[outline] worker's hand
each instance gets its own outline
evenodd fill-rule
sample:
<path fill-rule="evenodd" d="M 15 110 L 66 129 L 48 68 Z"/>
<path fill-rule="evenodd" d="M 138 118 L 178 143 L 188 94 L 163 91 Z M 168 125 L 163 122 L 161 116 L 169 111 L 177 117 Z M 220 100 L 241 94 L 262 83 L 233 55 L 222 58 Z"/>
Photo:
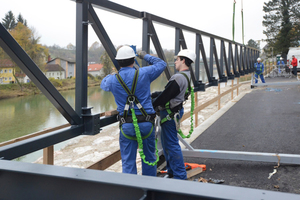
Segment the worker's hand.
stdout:
<path fill-rule="evenodd" d="M 159 96 L 162 92 L 160 91 L 156 91 L 158 92 L 155 92 L 151 94 L 151 98 L 153 99 Z"/>
<path fill-rule="evenodd" d="M 145 58 L 144 57 L 147 53 L 144 51 L 140 51 L 142 50 L 138 51 L 137 52 L 137 57 L 139 57 L 141 59 Z"/>

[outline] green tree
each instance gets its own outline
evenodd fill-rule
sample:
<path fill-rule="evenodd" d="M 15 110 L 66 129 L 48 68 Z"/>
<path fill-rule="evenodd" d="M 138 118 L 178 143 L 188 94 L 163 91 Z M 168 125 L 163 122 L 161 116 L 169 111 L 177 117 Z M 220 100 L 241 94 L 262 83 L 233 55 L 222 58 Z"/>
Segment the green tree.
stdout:
<path fill-rule="evenodd" d="M 295 25 L 300 16 L 299 8 L 300 4 L 300 0 L 270 0 L 269 2 L 265 2 L 263 7 L 263 11 L 265 12 L 263 24 L 267 29 L 263 32 L 267 37 L 267 41 L 269 46 L 274 48 L 274 54 L 280 53 L 284 56 L 288 53 L 289 47 L 297 46 L 297 42 L 295 37 L 293 34 L 292 29 Z"/>
<path fill-rule="evenodd" d="M 101 55 L 100 60 L 100 61 L 103 65 L 103 74 L 104 72 L 103 76 L 105 76 L 112 73 L 116 71 L 114 67 L 114 65 L 109 56 L 107 52 L 105 50 L 104 54 Z"/>
<path fill-rule="evenodd" d="M 44 64 L 49 53 L 48 54 L 48 49 L 40 44 L 39 45 L 40 40 L 40 36 L 37 36 L 36 30 L 33 28 L 30 29 L 23 24 L 19 22 L 17 25 L 10 33 L 15 39 L 22 47 L 32 60 L 36 63 L 39 68 L 43 69 L 44 65 Z"/>
<path fill-rule="evenodd" d="M 252 47 L 258 49 L 260 49 L 260 47 L 258 43 L 252 39 L 250 39 L 247 44 L 246 46 Z"/>
<path fill-rule="evenodd" d="M 19 14 L 17 19 L 17 23 L 20 22 L 25 26 L 27 27 L 27 20 L 25 20 L 21 14 Z"/>
<path fill-rule="evenodd" d="M 2 25 L 8 30 L 12 30 L 17 24 L 16 19 L 15 21 L 15 17 L 12 12 L 13 11 L 9 11 L 2 20 Z"/>

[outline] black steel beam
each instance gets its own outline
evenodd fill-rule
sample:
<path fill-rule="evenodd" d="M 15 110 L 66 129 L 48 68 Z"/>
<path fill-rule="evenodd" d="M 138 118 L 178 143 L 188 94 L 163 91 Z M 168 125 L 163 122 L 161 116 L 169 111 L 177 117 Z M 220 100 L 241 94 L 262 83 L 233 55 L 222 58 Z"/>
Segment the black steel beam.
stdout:
<path fill-rule="evenodd" d="M 150 36 L 151 34 L 149 30 L 149 20 L 147 18 L 143 18 L 142 36 L 142 50 L 148 53 L 150 53 Z M 146 66 L 147 64 L 147 62 L 146 61 L 142 59 L 142 66 Z"/>
<path fill-rule="evenodd" d="M 145 15 L 141 12 L 113 2 L 105 0 L 87 0 L 92 4 L 94 4 L 94 7 L 109 11 L 115 13 L 122 15 L 123 15 L 134 18 L 141 18 Z M 150 13 L 146 13 L 147 15 L 149 14 L 151 15 L 151 20 L 162 24 L 168 26 L 175 27 L 191 32 L 196 33 L 217 39 L 222 40 L 229 42 L 233 42 L 231 40 L 212 34 L 193 28 L 167 19 L 162 18 L 158 16 L 150 14 Z M 77 0 L 78 2 L 82 2 L 84 0 Z M 237 44 L 242 45 L 242 44 L 235 42 L 235 44 Z"/>
<path fill-rule="evenodd" d="M 142 18 L 142 12 L 137 11 L 137 10 L 132 9 L 113 2 L 112 1 L 104 0 L 88 0 L 89 3 L 94 4 L 93 6 L 97 8 L 98 8 L 122 15 L 133 18 Z M 76 0 L 79 1 L 83 1 L 81 0 Z"/>
<path fill-rule="evenodd" d="M 220 69 L 222 74 L 224 74 L 224 53 L 225 47 L 224 46 L 224 42 L 222 39 L 220 42 Z"/>
<path fill-rule="evenodd" d="M 181 24 L 178 23 L 155 15 L 152 15 L 152 20 L 167 26 L 176 27 L 181 29 L 184 30 L 194 33 L 209 37 L 212 37 L 216 39 L 223 40 L 228 42 L 232 42 L 233 41 L 216 35 L 205 32 L 191 27 Z M 242 44 L 234 42 L 235 43 L 241 45 L 243 45 Z"/>
<path fill-rule="evenodd" d="M 200 44 L 199 46 L 200 42 L 200 35 L 198 34 L 196 34 L 196 44 L 195 48 L 196 50 L 195 54 L 196 52 L 195 69 L 195 79 L 197 80 L 199 80 L 194 83 L 194 90 L 195 92 L 200 91 L 205 91 L 205 83 L 202 83 L 202 81 L 200 81 Z"/>
<path fill-rule="evenodd" d="M 219 59 L 216 46 L 214 38 L 211 38 L 213 45 L 213 52 L 215 59 L 217 69 L 219 77 L 219 82 L 227 82 L 227 78 L 223 73 L 223 71 L 220 66 Z"/>
<path fill-rule="evenodd" d="M 223 39 L 221 42 L 221 48 L 223 55 L 225 66 L 227 74 L 228 79 L 231 80 L 229 79 L 234 79 L 234 75 L 232 73 L 230 69 L 230 59 L 227 60 L 226 50 L 225 45 Z"/>
<path fill-rule="evenodd" d="M 245 62 L 246 64 L 245 59 L 245 46 L 241 46 L 240 52 L 242 67 L 242 69 L 245 74 L 248 74 L 248 69 L 247 71 L 246 66 Z"/>
<path fill-rule="evenodd" d="M 73 126 L 65 128 L 32 138 L 22 141 L 11 144 L 1 147 L 0 148 L 0 158 L 2 158 L 6 160 L 11 160 L 25 155 L 56 144 L 75 137 L 81 135 L 84 131 L 84 126 L 82 125 L 73 125 Z"/>
<path fill-rule="evenodd" d="M 81 124 L 81 120 L 80 117 L 69 104 L 64 98 L 57 90 L 47 78 L 44 74 L 28 55 L 26 53 L 22 48 L 8 32 L 2 24 L 0 24 L 0 45 L 3 49 L 11 58 L 31 80 L 49 100 L 56 108 L 65 118 L 69 123 L 73 125 L 77 124 Z"/>
<path fill-rule="evenodd" d="M 212 79 L 209 68 L 206 55 L 203 42 L 202 39 L 202 38 L 201 34 L 196 34 L 199 36 L 197 36 L 199 39 L 199 44 L 195 44 L 198 45 L 199 45 L 199 46 L 201 53 L 205 69 L 208 80 L 210 83 L 212 80 Z"/>
<path fill-rule="evenodd" d="M 159 58 L 163 59 L 165 62 L 166 60 L 166 58 L 164 54 L 163 50 L 159 41 L 159 39 L 157 35 L 154 27 L 152 22 L 149 18 L 149 16 L 145 16 L 147 19 L 148 17 L 148 23 L 150 34 L 151 39 Z M 171 78 L 171 75 L 167 61 L 166 64 L 167 62 L 167 66 L 164 71 L 168 80 Z"/>
<path fill-rule="evenodd" d="M 281 199 L 298 200 L 300 195 L 273 191 L 261 190 L 248 188 L 214 184 L 201 183 L 197 182 L 146 176 L 139 176 L 130 174 L 118 173 L 95 170 L 36 164 L 11 161 L 0 160 L 0 186 L 1 190 L 0 197 L 2 199 L 64 199 L 68 200 L 91 199 L 117 199 L 128 200 L 135 199 L 152 200 L 169 199 L 176 200 L 187 199 L 192 200 L 201 199 L 205 200 L 212 199 L 233 199 L 240 200 L 261 199 L 268 200 Z"/>
<path fill-rule="evenodd" d="M 179 29 L 179 36 L 180 40 L 179 41 L 182 48 L 183 49 L 187 49 L 187 47 L 184 35 L 182 29 Z"/>
<path fill-rule="evenodd" d="M 232 70 L 231 64 L 232 60 L 233 59 L 231 59 L 233 51 L 232 53 L 232 46 L 231 48 L 232 44 L 230 41 L 228 44 L 228 64 L 230 73 L 234 74 L 234 70 Z"/>
<path fill-rule="evenodd" d="M 185 40 L 184 35 L 181 29 L 176 27 L 175 28 L 175 55 L 179 55 L 178 54 L 182 47 L 182 49 L 187 49 L 187 46 Z M 177 71 L 175 67 L 175 64 L 174 66 L 174 67 L 175 72 L 174 70 L 175 74 Z"/>
<path fill-rule="evenodd" d="M 196 35 L 196 44 L 195 48 L 196 50 L 195 54 L 196 52 L 195 68 L 195 76 L 196 80 L 200 80 L 200 50 L 199 45 L 200 41 L 199 37 L 200 37 L 197 33 Z"/>
<path fill-rule="evenodd" d="M 106 51 L 116 68 L 119 72 L 120 68 L 118 63 L 115 59 L 117 50 L 116 52 L 116 50 L 113 44 L 98 17 L 91 4 L 89 7 L 89 10 L 88 17 L 91 24 L 91 25 Z"/>
<path fill-rule="evenodd" d="M 81 116 L 83 107 L 87 107 L 87 92 L 88 82 L 87 78 L 88 70 L 87 63 L 88 65 L 88 23 L 89 25 L 88 16 L 88 10 L 89 4 L 85 1 L 81 2 L 77 2 L 76 5 L 76 73 L 75 104 L 75 110 L 79 116 Z"/>
<path fill-rule="evenodd" d="M 232 65 L 233 73 L 235 77 L 239 77 L 239 74 L 236 69 L 236 59 L 235 61 L 236 54 L 234 58 L 232 47 L 232 43 L 229 43 L 229 49 L 230 55 L 227 56 L 231 56 L 227 59 L 231 61 Z"/>
<path fill-rule="evenodd" d="M 15 143 L 1 147 L 0 148 L 0 158 L 7 160 L 11 160 L 25 155 L 33 152 L 56 144 L 83 134 L 90 135 L 94 135 L 98 133 L 100 128 L 107 126 L 118 121 L 116 115 L 107 117 L 101 117 L 99 120 L 99 114 L 94 115 L 88 114 L 83 114 L 84 119 L 87 117 L 92 119 L 83 120 L 86 122 L 82 125 L 77 126 L 77 125 L 69 127 L 59 130 L 55 131 L 39 136 Z"/>
<path fill-rule="evenodd" d="M 209 48 L 210 52 L 209 63 L 209 68 L 211 77 L 214 77 L 213 68 L 213 60 L 214 56 L 213 49 L 213 39 L 211 36 L 210 41 L 210 50 Z"/>

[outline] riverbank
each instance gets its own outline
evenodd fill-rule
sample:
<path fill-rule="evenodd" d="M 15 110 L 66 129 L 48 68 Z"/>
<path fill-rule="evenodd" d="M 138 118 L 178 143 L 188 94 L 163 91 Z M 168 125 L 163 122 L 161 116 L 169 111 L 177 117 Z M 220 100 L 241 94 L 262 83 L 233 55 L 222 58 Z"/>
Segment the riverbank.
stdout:
<path fill-rule="evenodd" d="M 66 146 L 59 150 L 55 151 L 54 156 L 54 165 L 60 166 L 80 168 L 86 168 L 91 165 L 109 155 L 113 152 L 119 149 L 119 129 L 118 122 L 109 126 L 103 128 L 99 134 L 92 136 L 80 136 L 69 141 Z M 198 106 L 212 99 L 218 95 L 218 87 L 211 87 L 206 89 L 206 91 L 197 93 L 198 95 Z M 198 114 L 198 121 L 200 125 L 218 111 L 218 106 L 217 102 L 216 102 L 202 110 Z M 187 134 L 190 129 L 190 117 L 181 123 L 181 128 L 184 134 Z M 247 92 L 251 92 L 250 83 L 242 85 L 239 89 L 239 97 Z M 121 172 L 122 170 L 121 165 L 121 161 L 120 161 L 108 168 L 106 171 Z M 224 107 L 227 103 L 231 101 L 231 93 L 224 96 L 221 101 L 221 107 Z M 141 173 L 141 161 L 139 155 L 138 155 L 136 160 L 139 173 Z M 187 101 L 184 106 L 186 112 L 190 110 L 190 101 Z M 226 91 L 231 88 L 230 84 L 221 88 L 222 93 Z M 238 101 L 236 95 L 236 91 L 234 91 L 234 98 L 231 102 Z M 42 157 L 34 163 L 42 163 Z M 195 135 L 198 133 L 194 133 Z"/>
<path fill-rule="evenodd" d="M 0 83 L 0 101 L 1 99 L 5 99 L 12 98 L 22 96 L 27 96 L 32 95 L 39 94 L 42 92 L 34 85 L 35 84 L 31 82 L 29 83 L 22 83 L 21 85 L 17 84 L 9 84 L 1 85 Z M 58 91 L 62 91 L 75 89 L 75 79 L 64 79 L 60 80 L 56 79 L 49 79 L 50 81 L 55 87 Z M 100 80 L 94 79 L 89 79 L 88 82 L 88 87 L 96 86 L 100 86 Z"/>

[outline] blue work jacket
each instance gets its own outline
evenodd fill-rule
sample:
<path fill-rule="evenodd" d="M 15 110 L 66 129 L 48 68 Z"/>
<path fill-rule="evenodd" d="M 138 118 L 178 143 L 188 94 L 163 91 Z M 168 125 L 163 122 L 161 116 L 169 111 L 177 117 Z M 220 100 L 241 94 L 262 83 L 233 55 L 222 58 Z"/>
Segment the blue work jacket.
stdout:
<path fill-rule="evenodd" d="M 264 66 L 263 63 L 255 63 L 254 68 L 255 66 L 256 72 L 254 72 L 258 75 L 262 74 L 264 70 Z"/>
<path fill-rule="evenodd" d="M 162 59 L 146 54 L 143 59 L 151 65 L 139 69 L 139 74 L 136 88 L 135 95 L 138 99 L 145 110 L 147 114 L 154 114 L 155 112 L 152 105 L 151 96 L 150 86 L 151 82 L 155 80 L 164 70 L 166 66 L 166 64 Z M 127 94 L 117 79 L 115 74 L 113 75 L 107 75 L 102 81 L 100 86 L 104 91 L 108 91 L 112 92 L 115 98 L 115 101 L 117 105 L 117 110 L 121 116 L 123 113 L 127 98 Z M 136 69 L 131 67 L 123 67 L 118 71 L 121 77 L 129 89 L 131 89 L 133 82 L 133 80 Z M 135 104 L 134 107 L 136 115 L 141 115 L 140 111 Z M 131 113 L 128 114 L 131 115 Z"/>

